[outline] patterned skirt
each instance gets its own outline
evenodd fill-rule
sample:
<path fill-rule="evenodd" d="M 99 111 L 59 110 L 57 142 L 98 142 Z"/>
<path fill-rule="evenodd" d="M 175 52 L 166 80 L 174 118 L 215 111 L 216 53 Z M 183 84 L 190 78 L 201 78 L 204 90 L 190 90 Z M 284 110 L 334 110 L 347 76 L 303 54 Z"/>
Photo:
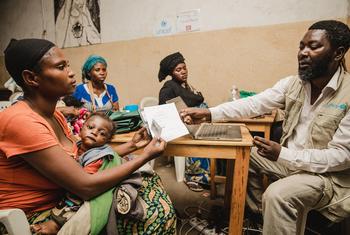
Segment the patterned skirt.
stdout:
<path fill-rule="evenodd" d="M 139 234 L 152 235 L 156 235 L 160 234 L 165 235 L 171 235 L 176 234 L 176 216 L 174 208 L 170 199 L 166 191 L 165 190 L 160 178 L 157 174 L 150 176 L 144 176 L 143 179 L 142 186 L 139 190 L 139 197 L 146 208 L 143 210 L 147 212 L 144 220 L 134 220 L 118 216 L 117 221 L 118 233 L 124 235 L 134 235 Z M 40 223 L 51 219 L 51 210 L 47 210 L 45 211 L 36 213 L 28 217 L 29 224 Z M 0 222 L 0 234 L 7 234 L 5 227 Z"/>
<path fill-rule="evenodd" d="M 118 218 L 117 221 L 118 230 L 119 234 L 127 235 L 136 234 L 160 234 L 164 235 L 171 234 L 176 234 L 176 216 L 174 208 L 170 199 L 166 192 L 159 176 L 156 174 L 152 176 L 145 176 L 143 179 L 143 185 L 139 191 L 139 196 L 143 202 L 142 204 L 146 206 L 145 210 L 147 213 L 145 220 L 141 221 L 136 221 L 125 218 Z"/>

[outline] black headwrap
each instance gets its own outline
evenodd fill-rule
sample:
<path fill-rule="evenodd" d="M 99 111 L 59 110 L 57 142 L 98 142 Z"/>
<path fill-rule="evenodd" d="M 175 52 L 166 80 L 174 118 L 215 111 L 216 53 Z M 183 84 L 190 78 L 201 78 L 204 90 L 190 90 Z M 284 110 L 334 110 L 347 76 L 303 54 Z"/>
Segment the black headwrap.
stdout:
<path fill-rule="evenodd" d="M 22 39 L 20 40 L 12 39 L 4 52 L 5 58 L 5 65 L 7 70 L 12 77 L 19 86 L 23 87 L 24 84 L 22 76 L 22 72 L 25 70 L 32 70 L 37 64 L 46 52 L 50 49 L 56 45 L 51 42 L 43 39 Z"/>
<path fill-rule="evenodd" d="M 159 82 L 163 81 L 166 77 L 166 76 L 171 75 L 174 69 L 178 64 L 183 63 L 184 63 L 185 60 L 181 53 L 177 52 L 176 52 L 165 57 L 160 63 L 160 67 L 158 75 Z"/>

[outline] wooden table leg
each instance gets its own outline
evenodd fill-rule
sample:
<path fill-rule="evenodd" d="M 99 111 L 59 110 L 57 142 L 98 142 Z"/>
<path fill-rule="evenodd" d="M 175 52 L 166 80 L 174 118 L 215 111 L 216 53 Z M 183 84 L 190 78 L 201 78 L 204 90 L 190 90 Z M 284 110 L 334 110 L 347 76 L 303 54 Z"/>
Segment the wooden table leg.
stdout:
<path fill-rule="evenodd" d="M 225 185 L 224 204 L 224 208 L 228 210 L 226 211 L 229 212 L 230 211 L 231 199 L 233 184 L 233 179 L 234 165 L 234 161 L 232 160 L 227 160 L 226 165 L 226 180 Z"/>
<path fill-rule="evenodd" d="M 234 171 L 234 175 L 231 179 L 234 183 L 233 188 L 233 192 L 232 196 L 230 213 L 229 226 L 229 234 L 237 235 L 242 234 L 243 221 L 245 204 L 246 194 L 246 190 L 248 178 L 248 173 L 250 153 L 249 148 L 243 147 L 237 150 L 237 157 L 235 163 Z"/>
<path fill-rule="evenodd" d="M 216 197 L 216 186 L 215 182 L 216 168 L 216 159 L 210 158 L 210 197 L 211 199 L 215 199 Z"/>
<path fill-rule="evenodd" d="M 270 140 L 271 125 L 265 125 L 264 138 Z"/>

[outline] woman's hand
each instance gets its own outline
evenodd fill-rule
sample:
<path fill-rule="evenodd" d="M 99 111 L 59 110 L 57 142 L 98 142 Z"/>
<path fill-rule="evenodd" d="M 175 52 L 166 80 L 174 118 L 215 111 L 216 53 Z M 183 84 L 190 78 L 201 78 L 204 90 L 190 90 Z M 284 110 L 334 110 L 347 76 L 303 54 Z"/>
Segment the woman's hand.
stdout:
<path fill-rule="evenodd" d="M 113 105 L 113 111 L 119 111 L 120 109 L 118 100 L 117 102 L 114 102 Z"/>
<path fill-rule="evenodd" d="M 281 151 L 281 145 L 276 142 L 272 141 L 266 139 L 261 137 L 255 136 L 253 141 L 254 145 L 259 149 L 257 151 L 259 155 L 272 161 L 277 161 L 278 158 Z"/>
<path fill-rule="evenodd" d="M 135 147 L 137 149 L 141 148 L 147 145 L 150 141 L 151 140 L 149 136 L 145 127 L 143 127 L 137 131 L 134 135 L 131 141 L 132 143 Z"/>
<path fill-rule="evenodd" d="M 180 115 L 183 120 L 186 124 L 197 124 L 208 121 L 211 121 L 211 114 L 209 110 L 210 109 L 196 108 L 188 108 L 180 111 Z"/>
<path fill-rule="evenodd" d="M 143 153 L 151 160 L 161 155 L 164 151 L 166 147 L 167 143 L 162 139 L 153 138 L 151 142 L 144 148 Z"/>

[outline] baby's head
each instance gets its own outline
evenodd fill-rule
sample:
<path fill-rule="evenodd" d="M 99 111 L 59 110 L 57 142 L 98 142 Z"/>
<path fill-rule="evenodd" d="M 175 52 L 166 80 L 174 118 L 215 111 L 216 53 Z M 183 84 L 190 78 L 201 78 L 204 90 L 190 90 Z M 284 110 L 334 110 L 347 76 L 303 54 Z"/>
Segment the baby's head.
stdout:
<path fill-rule="evenodd" d="M 84 104 L 83 102 L 77 99 L 72 95 L 66 95 L 68 96 L 64 96 L 63 99 L 62 99 L 66 106 L 71 106 L 77 108 L 81 108 Z"/>
<path fill-rule="evenodd" d="M 97 112 L 92 114 L 91 114 L 85 122 L 81 130 L 79 135 L 81 139 L 82 143 L 82 146 L 87 149 L 91 149 L 90 148 L 103 146 L 105 144 L 110 140 L 113 135 L 115 131 L 115 125 L 114 123 L 109 117 L 102 113 Z"/>

